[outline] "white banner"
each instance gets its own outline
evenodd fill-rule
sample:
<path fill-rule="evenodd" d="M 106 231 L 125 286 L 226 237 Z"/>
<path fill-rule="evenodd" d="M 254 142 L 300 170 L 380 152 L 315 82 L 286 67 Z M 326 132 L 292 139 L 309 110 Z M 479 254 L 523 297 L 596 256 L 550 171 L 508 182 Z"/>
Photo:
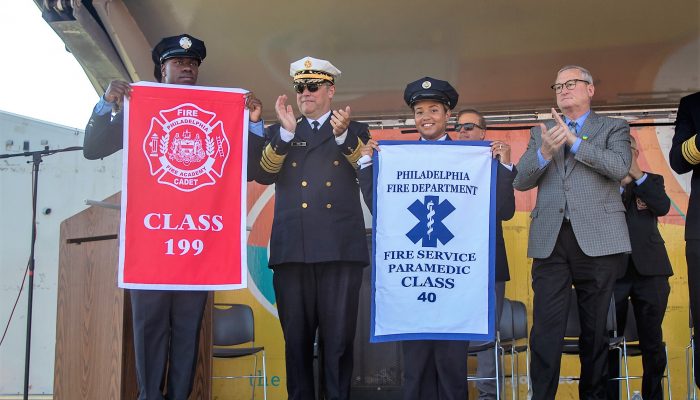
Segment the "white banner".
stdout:
<path fill-rule="evenodd" d="M 434 141 L 380 141 L 381 151 L 374 157 L 373 274 L 371 342 L 426 339 L 433 340 L 494 340 L 495 191 L 497 161 L 493 160 L 488 142 Z"/>

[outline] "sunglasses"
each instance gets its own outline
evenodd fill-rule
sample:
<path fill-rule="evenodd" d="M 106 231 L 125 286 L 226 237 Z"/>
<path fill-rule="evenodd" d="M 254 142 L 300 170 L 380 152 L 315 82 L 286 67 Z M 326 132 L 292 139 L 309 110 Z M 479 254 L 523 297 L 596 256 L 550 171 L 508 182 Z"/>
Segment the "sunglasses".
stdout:
<path fill-rule="evenodd" d="M 296 92 L 296 93 L 301 94 L 303 93 L 306 88 L 309 92 L 313 93 L 319 90 L 319 88 L 324 84 L 322 83 L 295 83 L 293 86 Z"/>
<path fill-rule="evenodd" d="M 463 129 L 466 131 L 470 131 L 474 129 L 474 128 L 478 128 L 482 130 L 485 130 L 485 128 L 477 124 L 473 123 L 466 123 L 462 124 L 455 124 L 454 128 L 457 133 Z"/>

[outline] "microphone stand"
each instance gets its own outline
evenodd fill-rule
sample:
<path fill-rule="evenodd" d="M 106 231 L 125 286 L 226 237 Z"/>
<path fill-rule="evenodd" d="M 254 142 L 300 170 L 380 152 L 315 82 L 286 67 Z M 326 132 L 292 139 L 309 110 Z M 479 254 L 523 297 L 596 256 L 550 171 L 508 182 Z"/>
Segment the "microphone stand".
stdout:
<path fill-rule="evenodd" d="M 28 271 L 29 280 L 28 285 L 28 303 L 25 356 L 24 385 L 23 399 L 28 400 L 29 382 L 30 349 L 31 345 L 32 312 L 33 304 L 33 287 L 35 259 L 35 246 L 37 230 L 36 227 L 37 202 L 39 166 L 42 161 L 42 157 L 62 152 L 82 150 L 82 147 L 77 146 L 60 149 L 55 149 L 51 150 L 46 145 L 43 150 L 35 151 L 28 151 L 20 153 L 8 154 L 0 154 L 0 159 L 16 157 L 32 157 L 32 161 L 27 161 L 33 163 L 32 172 L 32 224 L 30 254 L 29 260 Z"/>

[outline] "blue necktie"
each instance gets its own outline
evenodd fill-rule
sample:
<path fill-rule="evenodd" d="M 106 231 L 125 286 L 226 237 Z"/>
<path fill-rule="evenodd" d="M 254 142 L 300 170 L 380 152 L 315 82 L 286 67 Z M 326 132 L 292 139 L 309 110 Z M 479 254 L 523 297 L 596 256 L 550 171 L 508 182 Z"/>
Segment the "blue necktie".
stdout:
<path fill-rule="evenodd" d="M 577 125 L 576 121 L 572 120 L 567 124 L 571 132 L 572 132 L 577 136 L 578 136 L 577 131 Z M 568 159 L 569 147 L 566 143 L 564 146 L 565 156 L 565 170 L 569 169 L 568 168 L 568 164 L 569 160 Z M 568 207 L 568 203 L 565 203 L 565 217 L 568 221 L 570 218 L 570 216 Z"/>
<path fill-rule="evenodd" d="M 572 132 L 577 136 L 578 136 L 577 125 L 576 121 L 572 120 L 567 124 L 571 132 Z M 568 145 L 565 144 L 565 150 L 564 148 L 565 154 L 565 158 L 568 157 L 569 150 L 570 150 Z"/>
<path fill-rule="evenodd" d="M 313 121 L 312 124 L 312 130 L 313 134 L 317 134 L 319 130 L 319 125 L 320 125 L 318 121 Z"/>

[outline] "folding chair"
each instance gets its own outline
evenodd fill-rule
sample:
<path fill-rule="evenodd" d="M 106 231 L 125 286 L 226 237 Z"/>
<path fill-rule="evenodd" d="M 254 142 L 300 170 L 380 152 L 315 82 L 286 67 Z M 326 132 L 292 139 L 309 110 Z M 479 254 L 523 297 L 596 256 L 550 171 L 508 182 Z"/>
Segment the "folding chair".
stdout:
<path fill-rule="evenodd" d="M 513 339 L 512 316 L 510 300 L 505 298 L 503 304 L 503 308 L 496 335 L 496 340 L 489 342 L 474 342 L 470 344 L 468 356 L 475 356 L 482 351 L 493 350 L 496 371 L 502 371 L 502 366 L 504 350 L 503 344 L 510 346 Z M 503 389 L 497 373 L 495 377 L 481 377 L 474 375 L 467 375 L 467 381 L 496 380 L 496 397 L 500 400 Z"/>
<path fill-rule="evenodd" d="M 264 399 L 267 399 L 266 380 L 266 363 L 264 347 L 255 347 L 254 320 L 252 308 L 244 304 L 229 304 L 221 303 L 215 305 L 213 309 L 213 358 L 218 359 L 228 359 L 252 356 L 254 360 L 253 374 L 238 376 L 215 376 L 211 378 L 223 379 L 253 378 L 251 399 L 255 398 L 256 378 L 263 378 Z M 258 353 L 262 355 L 262 375 L 257 374 Z M 239 346 L 249 342 L 250 346 Z"/>
<path fill-rule="evenodd" d="M 530 373 L 529 366 L 530 361 L 528 329 L 527 312 L 526 305 L 522 302 L 513 300 L 511 302 L 513 321 L 513 329 L 514 337 L 512 351 L 512 356 L 515 357 L 515 380 L 517 387 L 515 393 L 517 393 L 516 399 L 519 397 L 519 386 L 520 382 L 519 363 L 519 355 L 524 352 L 526 357 L 526 374 L 528 394 L 527 399 L 531 397 Z"/>
<path fill-rule="evenodd" d="M 628 299 L 627 310 L 627 314 L 624 332 L 625 343 L 624 348 L 623 359 L 625 363 L 626 381 L 629 385 L 629 379 L 642 379 L 642 376 L 629 376 L 628 357 L 638 357 L 642 355 L 641 347 L 639 343 L 639 339 L 636 319 L 631 299 Z M 663 378 L 666 378 L 668 399 L 672 400 L 671 381 L 671 377 L 670 373 L 667 347 L 665 342 L 662 342 L 666 356 L 666 373 Z"/>

